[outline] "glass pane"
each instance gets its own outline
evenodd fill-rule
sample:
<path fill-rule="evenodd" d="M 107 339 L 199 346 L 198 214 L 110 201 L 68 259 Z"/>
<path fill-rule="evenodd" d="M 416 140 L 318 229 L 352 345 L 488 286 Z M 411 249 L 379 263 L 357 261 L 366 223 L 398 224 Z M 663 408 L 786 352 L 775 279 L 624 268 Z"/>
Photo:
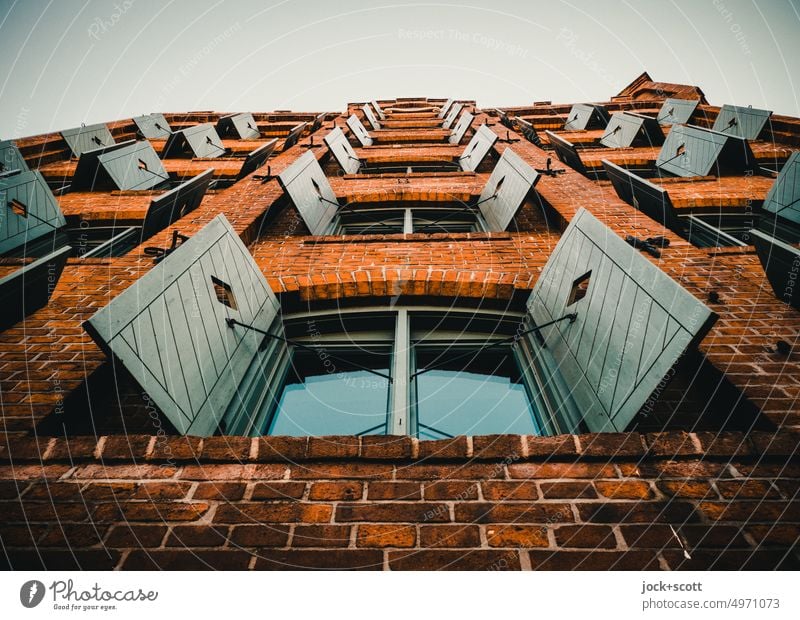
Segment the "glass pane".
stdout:
<path fill-rule="evenodd" d="M 389 390 L 389 380 L 356 367 L 356 364 L 388 375 L 391 364 L 391 350 L 388 346 L 368 350 L 362 349 L 320 348 L 315 351 L 295 350 L 287 377 L 283 385 L 268 434 L 275 435 L 305 436 L 383 434 L 386 430 Z M 330 358 L 333 353 L 347 361 Z"/>
<path fill-rule="evenodd" d="M 341 216 L 340 229 L 342 234 L 385 234 L 402 233 L 404 229 L 404 212 L 395 210 L 390 211 L 372 210 L 363 210 L 348 213 Z"/>
<path fill-rule="evenodd" d="M 433 211 L 413 210 L 413 226 L 415 232 L 437 233 L 446 232 L 472 232 L 475 228 L 475 216 L 466 210 L 451 211 L 443 210 Z"/>
<path fill-rule="evenodd" d="M 481 351 L 455 347 L 446 348 L 416 347 L 417 370 L 433 366 L 437 368 L 415 377 L 418 435 L 422 438 L 438 438 L 463 434 L 472 435 L 511 433 L 516 434 L 542 434 L 538 423 L 511 345 L 495 347 Z"/>

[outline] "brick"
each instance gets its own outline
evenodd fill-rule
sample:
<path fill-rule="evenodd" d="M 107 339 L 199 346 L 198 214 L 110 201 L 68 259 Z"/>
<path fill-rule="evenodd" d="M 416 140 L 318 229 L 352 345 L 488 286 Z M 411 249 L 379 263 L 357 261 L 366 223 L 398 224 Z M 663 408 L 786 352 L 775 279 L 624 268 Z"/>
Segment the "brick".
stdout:
<path fill-rule="evenodd" d="M 398 465 L 396 476 L 397 480 L 433 480 L 464 479 L 475 480 L 504 478 L 504 468 L 489 464 L 467 462 L 462 464 L 452 465 L 439 464 L 435 465 Z"/>
<path fill-rule="evenodd" d="M 298 502 L 275 502 L 265 503 L 243 502 L 234 504 L 223 504 L 218 507 L 213 519 L 215 523 L 294 523 L 302 522 L 309 523 L 320 523 L 329 522 L 333 511 L 331 506 L 326 504 L 310 504 Z"/>
<path fill-rule="evenodd" d="M 463 551 L 431 549 L 433 550 L 400 551 L 389 552 L 389 566 L 391 570 L 470 570 L 483 571 L 520 570 L 520 560 L 517 552 L 505 550 L 477 550 Z"/>
<path fill-rule="evenodd" d="M 594 523 L 643 523 L 648 522 L 671 523 L 696 522 L 699 517 L 692 505 L 686 502 L 673 501 L 669 502 L 630 502 L 580 503 L 576 504 L 580 516 L 583 521 Z"/>
<path fill-rule="evenodd" d="M 248 552 L 240 550 L 154 550 L 142 551 L 134 550 L 127 557 L 122 566 L 123 570 L 244 570 L 248 568 L 251 556 Z"/>
<path fill-rule="evenodd" d="M 450 521 L 449 509 L 444 503 L 394 503 L 360 504 L 344 503 L 337 505 L 335 521 L 340 522 L 352 522 L 356 521 L 375 522 L 445 522 Z"/>
<path fill-rule="evenodd" d="M 96 524 L 55 524 L 38 542 L 38 546 L 43 547 L 61 547 L 78 548 L 96 546 L 101 544 L 103 539 L 109 527 Z"/>
<path fill-rule="evenodd" d="M 253 501 L 262 500 L 280 500 L 301 499 L 305 493 L 306 483 L 302 482 L 276 481 L 274 482 L 259 482 L 254 484 L 251 498 Z M 320 498 L 311 498 L 314 499 L 322 499 Z"/>
<path fill-rule="evenodd" d="M 509 476 L 514 479 L 548 479 L 571 478 L 587 478 L 591 479 L 602 478 L 618 478 L 617 472 L 611 464 L 587 463 L 521 463 L 508 466 Z"/>
<path fill-rule="evenodd" d="M 535 483 L 524 481 L 485 481 L 481 483 L 483 497 L 487 500 L 535 500 L 539 498 L 538 490 Z"/>
<path fill-rule="evenodd" d="M 93 459 L 97 445 L 97 437 L 90 437 L 77 436 L 75 437 L 58 437 L 51 446 L 48 453 L 48 461 L 61 460 L 65 460 L 71 462 Z"/>
<path fill-rule="evenodd" d="M 413 449 L 413 445 L 412 438 L 407 436 L 396 436 L 369 435 L 361 437 L 361 457 L 367 459 L 386 459 L 390 460 L 407 459 L 411 458 Z"/>
<path fill-rule="evenodd" d="M 598 571 L 619 570 L 659 570 L 660 566 L 657 551 L 634 550 L 630 551 L 607 551 L 603 550 L 591 551 L 562 551 L 556 552 L 540 550 L 529 550 L 528 554 L 530 563 L 533 570 L 557 570 L 561 571 L 588 570 Z"/>
<path fill-rule="evenodd" d="M 753 447 L 754 453 L 758 455 L 781 456 L 796 456 L 800 450 L 800 437 L 798 433 L 785 430 L 779 430 L 772 432 L 753 431 L 748 435 Z"/>
<path fill-rule="evenodd" d="M 146 547 L 159 547 L 166 534 L 168 528 L 163 525 L 135 525 L 119 524 L 114 526 L 105 543 L 107 547 L 118 547 L 122 548 L 129 547 L 137 548 Z"/>
<path fill-rule="evenodd" d="M 377 570 L 383 567 L 383 552 L 375 549 L 340 549 L 318 550 L 293 549 L 291 550 L 263 550 L 259 552 L 255 566 L 255 570 L 306 570 L 310 569 L 319 570 L 327 569 L 346 570 Z"/>
<path fill-rule="evenodd" d="M 728 499 L 773 499 L 781 497 L 777 490 L 769 481 L 763 480 L 748 479 L 744 480 L 736 479 L 734 480 L 721 480 L 716 483 L 717 488 L 722 497 Z"/>
<path fill-rule="evenodd" d="M 136 491 L 131 495 L 131 499 L 153 500 L 170 499 L 181 499 L 186 497 L 191 487 L 191 483 L 187 482 L 166 482 L 159 481 L 155 482 L 147 482 L 137 485 Z M 97 484 L 93 484 L 86 488 L 97 487 Z"/>
<path fill-rule="evenodd" d="M 596 549 L 614 549 L 618 546 L 615 537 L 610 527 L 589 525 L 578 525 L 572 526 L 568 525 L 557 528 L 554 532 L 556 543 L 559 547 L 585 548 Z"/>
<path fill-rule="evenodd" d="M 613 499 L 639 499 L 643 500 L 650 499 L 655 495 L 648 482 L 636 480 L 623 480 L 621 481 L 599 481 L 595 482 L 595 487 L 600 495 Z"/>
<path fill-rule="evenodd" d="M 455 505 L 455 521 L 470 523 L 545 523 L 572 522 L 574 519 L 570 504 L 552 503 L 521 503 L 467 503 Z"/>
<path fill-rule="evenodd" d="M 198 500 L 236 501 L 243 498 L 246 488 L 246 483 L 240 482 L 199 482 L 193 494 L 192 499 Z"/>
<path fill-rule="evenodd" d="M 99 504 L 94 512 L 93 518 L 99 522 L 128 521 L 192 521 L 199 518 L 208 511 L 209 507 L 208 503 L 147 502 L 125 502 L 112 504 Z"/>
<path fill-rule="evenodd" d="M 348 547 L 350 540 L 350 526 L 334 525 L 326 524 L 324 525 L 299 525 L 295 527 L 291 545 L 294 547 Z"/>
<path fill-rule="evenodd" d="M 717 495 L 712 488 L 710 482 L 703 480 L 666 480 L 657 482 L 658 488 L 665 494 L 670 496 L 688 498 L 697 498 L 701 499 L 707 497 L 716 498 Z"/>
<path fill-rule="evenodd" d="M 292 479 L 307 480 L 330 479 L 389 479 L 393 476 L 394 466 L 390 464 L 374 463 L 356 463 L 347 464 L 327 463 L 309 463 L 304 466 L 292 466 L 290 475 Z"/>
<path fill-rule="evenodd" d="M 196 526 L 177 526 L 173 528 L 165 543 L 166 547 L 214 547 L 224 545 L 227 539 L 227 527 L 216 527 L 205 525 L 198 525 Z"/>
<path fill-rule="evenodd" d="M 573 435 L 561 435 L 549 437 L 528 435 L 526 439 L 528 458 L 535 459 L 542 457 L 548 459 L 562 457 L 571 457 L 576 456 L 578 452 Z"/>
<path fill-rule="evenodd" d="M 230 536 L 231 544 L 244 547 L 282 547 L 286 545 L 289 535 L 289 527 L 286 525 L 240 525 L 234 527 Z"/>
<path fill-rule="evenodd" d="M 420 484 L 415 482 L 385 482 L 378 481 L 374 482 L 370 482 L 368 488 L 368 500 L 385 500 L 418 501 L 422 499 L 422 489 Z"/>
<path fill-rule="evenodd" d="M 488 435 L 486 436 L 477 436 L 473 437 L 473 456 L 477 459 L 507 459 L 511 462 L 521 459 L 523 454 L 522 437 L 518 435 Z"/>
<path fill-rule="evenodd" d="M 408 525 L 391 525 L 363 524 L 358 526 L 356 543 L 357 547 L 396 548 L 413 547 L 416 543 L 416 527 Z"/>
<path fill-rule="evenodd" d="M 438 482 L 428 482 L 423 485 L 423 492 L 426 501 L 435 500 L 443 500 L 448 499 L 460 501 L 477 500 L 478 496 L 479 483 L 475 481 L 460 481 L 445 480 Z"/>
<path fill-rule="evenodd" d="M 547 527 L 540 525 L 524 525 L 498 524 L 486 527 L 486 535 L 489 546 L 494 547 L 509 547 L 516 548 L 545 547 L 549 546 Z"/>
<path fill-rule="evenodd" d="M 422 525 L 419 529 L 419 535 L 420 539 L 419 544 L 422 547 L 439 548 L 477 547 L 481 546 L 479 526 L 473 525 Z"/>
<path fill-rule="evenodd" d="M 420 440 L 418 443 L 418 457 L 420 460 L 451 459 L 466 459 L 468 456 L 468 445 L 466 436 L 458 436 L 456 437 L 439 440 Z"/>
<path fill-rule="evenodd" d="M 632 548 L 653 548 L 658 549 L 671 548 L 682 549 L 687 548 L 691 551 L 697 548 L 714 548 L 745 547 L 749 546 L 738 526 L 722 525 L 676 524 L 672 526 L 660 524 L 648 524 L 644 525 L 620 525 L 620 530 L 628 546 Z"/>
<path fill-rule="evenodd" d="M 704 453 L 696 444 L 691 434 L 680 431 L 672 431 L 668 432 L 650 433 L 644 435 L 648 455 L 657 456 L 673 457 L 684 456 L 700 456 Z"/>
<path fill-rule="evenodd" d="M 115 551 L 106 549 L 98 550 L 45 550 L 39 549 L 35 551 L 12 551 L 0 557 L 0 567 L 21 571 L 58 570 L 102 570 L 106 571 L 114 569 L 120 560 L 120 554 Z"/>
<path fill-rule="evenodd" d="M 800 539 L 800 525 L 796 524 L 771 524 L 769 525 L 752 525 L 745 528 L 746 530 L 760 546 L 795 547 Z"/>
<path fill-rule="evenodd" d="M 800 502 L 768 501 L 746 501 L 742 500 L 734 502 L 713 502 L 705 501 L 698 503 L 698 509 L 709 519 L 715 521 L 741 521 L 751 523 L 763 522 L 768 523 L 783 521 L 800 521 Z"/>
<path fill-rule="evenodd" d="M 345 459 L 358 457 L 360 448 L 359 436 L 331 436 L 329 437 L 311 437 L 308 439 L 307 458 L 312 459 Z"/>
<path fill-rule="evenodd" d="M 304 460 L 306 457 L 308 438 L 304 437 L 297 438 L 293 437 L 271 436 L 258 437 L 257 444 L 257 455 L 256 460 L 260 462 L 283 462 L 292 463 Z"/>
<path fill-rule="evenodd" d="M 598 497 L 591 482 L 541 482 L 540 486 L 542 494 L 545 499 L 592 499 Z"/>
<path fill-rule="evenodd" d="M 362 495 L 363 485 L 361 482 L 351 481 L 335 482 L 317 482 L 312 484 L 309 496 L 310 500 L 347 500 L 351 501 L 360 499 Z"/>
<path fill-rule="evenodd" d="M 220 464 L 189 465 L 183 467 L 179 477 L 183 479 L 205 481 L 260 480 L 279 480 L 284 478 L 287 470 L 286 465 L 271 464 L 253 465 Z"/>
<path fill-rule="evenodd" d="M 102 450 L 101 461 L 108 461 L 119 460 L 128 461 L 144 461 L 147 454 L 147 449 L 151 440 L 151 436 L 147 435 L 111 435 L 106 438 Z"/>
<path fill-rule="evenodd" d="M 155 461 L 162 461 L 175 463 L 196 461 L 199 457 L 201 449 L 202 441 L 201 437 L 185 436 L 166 436 L 157 436 L 151 452 L 148 456 L 148 460 Z"/>
<path fill-rule="evenodd" d="M 596 457 L 608 460 L 644 456 L 644 451 L 641 436 L 637 433 L 597 433 L 593 434 L 584 434 L 577 437 L 580 447 L 580 454 L 584 456 Z"/>
<path fill-rule="evenodd" d="M 203 443 L 201 456 L 204 462 L 232 462 L 237 463 L 249 461 L 252 441 L 249 437 L 216 436 L 204 439 Z"/>
<path fill-rule="evenodd" d="M 702 452 L 706 457 L 721 456 L 743 456 L 751 453 L 751 446 L 746 437 L 743 433 L 725 432 L 697 432 L 696 435 L 701 445 Z"/>

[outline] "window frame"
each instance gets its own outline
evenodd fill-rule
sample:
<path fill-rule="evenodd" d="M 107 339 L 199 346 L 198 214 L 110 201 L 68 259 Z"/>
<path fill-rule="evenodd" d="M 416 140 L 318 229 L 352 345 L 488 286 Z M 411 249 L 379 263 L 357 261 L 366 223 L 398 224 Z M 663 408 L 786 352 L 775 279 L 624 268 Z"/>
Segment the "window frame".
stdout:
<path fill-rule="evenodd" d="M 487 226 L 483 218 L 477 210 L 473 211 L 469 208 L 461 209 L 453 207 L 395 206 L 381 206 L 379 207 L 366 207 L 351 211 L 346 214 L 337 214 L 332 226 L 332 235 L 343 235 L 388 234 L 438 233 L 488 232 Z M 419 229 L 431 226 L 431 222 L 437 222 L 439 218 L 427 222 L 419 223 L 415 212 L 429 214 L 441 214 L 441 222 L 445 227 L 448 221 L 445 217 L 451 214 L 462 214 L 462 218 L 453 220 L 463 226 L 468 226 L 470 230 L 459 230 L 455 231 L 430 229 L 425 231 Z M 346 217 L 354 216 L 368 216 L 372 213 L 377 215 L 372 220 L 366 219 L 363 225 L 369 232 L 363 232 L 347 231 L 348 226 L 355 227 L 357 223 L 347 224 Z M 402 221 L 402 230 L 384 231 L 383 222 L 388 219 Z M 381 213 L 391 217 L 380 218 Z"/>
<path fill-rule="evenodd" d="M 386 431 L 388 435 L 418 435 L 414 389 L 414 353 L 412 343 L 412 316 L 426 313 L 452 316 L 463 313 L 465 321 L 477 316 L 520 323 L 517 332 L 522 333 L 534 327 L 530 315 L 523 311 L 416 305 L 374 306 L 370 305 L 332 310 L 312 310 L 277 315 L 270 329 L 271 334 L 284 333 L 284 325 L 301 321 L 320 320 L 327 317 L 346 315 L 394 315 L 391 362 Z M 226 434 L 264 436 L 274 422 L 275 404 L 281 393 L 292 361 L 291 347 L 281 340 L 265 337 L 261 355 L 257 357 L 242 383 L 242 387 L 223 417 L 222 431 Z M 531 409 L 538 414 L 537 422 L 545 436 L 585 431 L 569 391 L 553 362 L 547 360 L 547 351 L 534 332 L 520 337 L 515 342 L 514 354 L 523 378 Z M 486 333 L 472 331 L 463 333 L 463 338 L 444 340 L 459 346 L 467 346 L 469 340 L 476 340 L 476 346 L 509 336 L 505 330 L 493 338 L 485 339 Z M 358 336 L 366 336 L 373 332 L 364 329 Z M 331 341 L 323 338 L 322 342 L 335 343 L 335 337 Z M 265 406 L 270 397 L 273 404 Z M 298 343 L 309 340 L 297 338 Z M 359 338 L 350 342 L 357 344 Z"/>

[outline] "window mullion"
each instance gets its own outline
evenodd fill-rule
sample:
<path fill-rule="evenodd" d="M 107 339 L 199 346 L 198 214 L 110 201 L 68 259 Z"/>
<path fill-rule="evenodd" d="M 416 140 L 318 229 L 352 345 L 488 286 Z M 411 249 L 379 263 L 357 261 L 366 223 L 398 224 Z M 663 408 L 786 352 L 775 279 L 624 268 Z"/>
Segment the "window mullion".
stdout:
<path fill-rule="evenodd" d="M 412 210 L 409 208 L 405 209 L 404 216 L 404 234 L 410 234 L 414 232 L 413 227 L 413 215 Z"/>
<path fill-rule="evenodd" d="M 403 435 L 410 434 L 409 421 L 409 353 L 410 348 L 408 311 L 400 308 L 397 313 L 392 375 L 393 379 L 392 402 L 390 417 L 389 434 L 396 435 Z"/>

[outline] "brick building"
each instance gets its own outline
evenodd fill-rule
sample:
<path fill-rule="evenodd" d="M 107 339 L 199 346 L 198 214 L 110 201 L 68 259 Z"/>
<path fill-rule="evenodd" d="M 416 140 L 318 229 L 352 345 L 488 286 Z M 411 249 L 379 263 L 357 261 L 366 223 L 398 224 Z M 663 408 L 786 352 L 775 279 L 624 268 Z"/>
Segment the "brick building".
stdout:
<path fill-rule="evenodd" d="M 5 207 L 2 268 L 0 514 L 3 563 L 13 568 L 418 569 L 797 569 L 800 513 L 797 450 L 799 376 L 797 276 L 800 221 L 794 152 L 800 145 L 800 120 L 749 108 L 711 105 L 697 86 L 655 82 L 645 73 L 607 102 L 482 109 L 475 102 L 417 98 L 350 103 L 346 112 L 152 115 L 1 143 Z"/>

